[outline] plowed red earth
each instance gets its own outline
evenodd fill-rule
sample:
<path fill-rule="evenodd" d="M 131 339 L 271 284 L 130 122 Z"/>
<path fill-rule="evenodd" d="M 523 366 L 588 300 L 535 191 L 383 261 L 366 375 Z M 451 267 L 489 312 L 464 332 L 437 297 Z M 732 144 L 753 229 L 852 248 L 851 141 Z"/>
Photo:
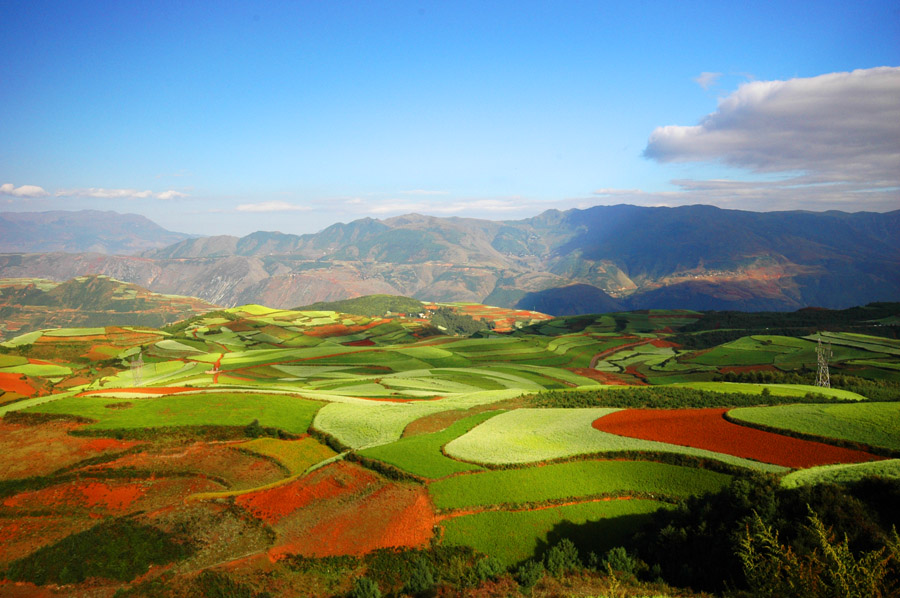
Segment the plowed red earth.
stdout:
<path fill-rule="evenodd" d="M 365 553 L 379 548 L 423 546 L 431 539 L 435 522 L 433 509 L 425 487 L 394 483 L 356 465 L 344 462 L 336 462 L 292 483 L 262 491 L 239 496 L 236 502 L 274 527 L 279 536 L 276 545 L 268 552 L 273 561 L 286 554 L 300 554 L 314 556 L 328 556 Z"/>
<path fill-rule="evenodd" d="M 97 512 L 116 513 L 125 512 L 136 500 L 146 492 L 146 488 L 140 483 L 115 484 L 102 482 L 84 482 L 86 483 L 64 485 L 31 492 L 25 492 L 3 500 L 2 504 L 6 507 L 27 507 L 37 505 L 52 505 L 83 506 Z"/>
<path fill-rule="evenodd" d="M 0 389 L 5 391 L 14 392 L 24 396 L 29 397 L 36 393 L 36 389 L 31 386 L 22 374 L 5 372 L 0 373 Z"/>
<path fill-rule="evenodd" d="M 136 511 L 146 511 L 162 508 L 195 493 L 222 490 L 222 485 L 206 479 L 196 478 L 150 478 L 136 482 L 115 480 L 73 482 L 21 493 L 3 500 L 1 504 L 6 508 L 28 511 L 37 507 L 51 511 L 66 514 L 86 512 L 92 518 L 121 515 Z"/>
<path fill-rule="evenodd" d="M 607 385 L 628 385 L 628 383 L 612 374 L 589 368 L 568 368 L 572 372 L 585 377 L 597 380 Z"/>
<path fill-rule="evenodd" d="M 112 439 L 79 437 L 70 435 L 69 431 L 79 428 L 79 424 L 63 423 L 48 423 L 35 426 L 15 424 L 0 422 L 0 479 L 11 479 L 49 474 L 61 468 L 104 453 L 121 451 L 141 443 L 134 441 L 123 441 Z"/>
<path fill-rule="evenodd" d="M 359 491 L 378 482 L 376 475 L 358 467 L 354 467 L 342 461 L 332 466 L 321 469 L 293 482 L 273 488 L 241 495 L 236 498 L 236 503 L 244 507 L 257 517 L 271 524 L 276 523 L 287 515 L 316 501 L 324 501 Z"/>
<path fill-rule="evenodd" d="M 592 425 L 597 430 L 623 436 L 698 448 L 792 468 L 805 468 L 820 465 L 839 463 L 856 463 L 882 459 L 869 453 L 798 439 L 734 424 L 724 419 L 727 409 L 689 409 L 655 410 L 628 409 L 612 413 L 594 421 Z"/>

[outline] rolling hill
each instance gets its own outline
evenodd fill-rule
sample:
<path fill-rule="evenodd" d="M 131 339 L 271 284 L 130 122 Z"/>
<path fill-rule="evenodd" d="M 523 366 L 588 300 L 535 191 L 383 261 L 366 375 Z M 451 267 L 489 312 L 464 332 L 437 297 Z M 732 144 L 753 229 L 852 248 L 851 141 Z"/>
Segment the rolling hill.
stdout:
<path fill-rule="evenodd" d="M 42 329 L 125 325 L 159 327 L 198 314 L 214 310 L 216 306 L 196 298 L 157 294 L 137 286 L 100 275 L 86 275 L 61 283 L 38 279 L 0 279 L 0 339 Z"/>

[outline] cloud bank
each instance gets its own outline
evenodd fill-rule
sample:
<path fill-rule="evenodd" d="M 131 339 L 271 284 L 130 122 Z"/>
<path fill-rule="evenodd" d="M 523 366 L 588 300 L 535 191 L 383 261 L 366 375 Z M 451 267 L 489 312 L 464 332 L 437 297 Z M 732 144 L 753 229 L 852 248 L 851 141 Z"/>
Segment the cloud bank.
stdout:
<path fill-rule="evenodd" d="M 792 172 L 806 174 L 808 183 L 854 182 L 877 187 L 900 185 L 900 67 L 880 67 L 783 81 L 756 81 L 743 84 L 737 90 L 720 101 L 716 111 L 694 126 L 663 126 L 653 131 L 644 152 L 645 157 L 664 162 L 717 161 L 759 173 Z M 711 79 L 705 73 L 696 80 L 702 85 Z"/>
<path fill-rule="evenodd" d="M 184 193 L 172 190 L 168 190 L 163 192 L 141 191 L 134 189 L 85 188 L 83 189 L 61 189 L 54 194 L 58 197 L 80 197 L 104 199 L 149 199 L 153 198 L 163 200 L 171 200 L 189 196 Z"/>
<path fill-rule="evenodd" d="M 49 195 L 42 187 L 33 185 L 24 185 L 17 187 L 10 183 L 0 185 L 0 195 L 6 195 L 14 197 L 29 198 L 36 198 L 45 197 Z"/>

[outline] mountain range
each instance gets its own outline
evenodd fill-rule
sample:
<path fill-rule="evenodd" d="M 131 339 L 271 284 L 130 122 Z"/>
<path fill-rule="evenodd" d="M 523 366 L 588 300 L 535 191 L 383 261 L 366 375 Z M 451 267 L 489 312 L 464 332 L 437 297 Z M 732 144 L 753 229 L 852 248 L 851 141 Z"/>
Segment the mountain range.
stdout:
<path fill-rule="evenodd" d="M 254 302 L 283 308 L 376 293 L 408 296 L 433 301 L 468 301 L 561 314 L 649 308 L 683 308 L 713 310 L 791 310 L 807 306 L 837 308 L 900 298 L 900 211 L 886 213 L 804 212 L 749 212 L 698 205 L 667 209 L 618 205 L 564 211 L 551 210 L 525 220 L 501 221 L 409 215 L 382 220 L 367 218 L 335 224 L 315 234 L 294 235 L 277 232 L 256 232 L 244 237 L 224 236 L 189 238 L 185 235 L 170 244 L 159 247 L 160 232 L 143 238 L 136 229 L 130 247 L 149 244 L 143 254 L 130 256 L 82 252 L 33 253 L 32 246 L 5 240 L 0 261 L 0 277 L 38 277 L 60 280 L 94 272 L 141 285 L 156 292 L 194 295 L 224 307 Z M 95 222 L 112 215 L 93 212 Z M 37 227 L 31 236 L 51 236 Z"/>

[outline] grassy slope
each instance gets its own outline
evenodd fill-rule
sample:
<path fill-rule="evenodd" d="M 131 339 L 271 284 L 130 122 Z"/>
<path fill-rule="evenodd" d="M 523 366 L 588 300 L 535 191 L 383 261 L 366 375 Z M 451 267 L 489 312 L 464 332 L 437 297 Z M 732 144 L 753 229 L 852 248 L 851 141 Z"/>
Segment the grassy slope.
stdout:
<path fill-rule="evenodd" d="M 445 509 L 497 504 L 535 502 L 604 494 L 652 493 L 675 497 L 681 497 L 716 491 L 727 485 L 732 476 L 706 470 L 646 461 L 578 461 L 529 468 L 494 471 L 454 477 L 433 482 L 429 487 L 436 506 Z"/>
<path fill-rule="evenodd" d="M 496 558 L 504 565 L 510 565 L 533 556 L 542 547 L 546 547 L 549 538 L 569 529 L 577 543 L 588 543 L 597 547 L 600 552 L 622 544 L 643 524 L 649 521 L 649 514 L 668 505 L 652 500 L 613 500 L 604 502 L 593 502 L 538 510 L 513 512 L 501 511 L 492 511 L 448 519 L 442 525 L 444 532 L 444 543 L 450 545 L 467 545 Z"/>
<path fill-rule="evenodd" d="M 27 409 L 28 412 L 76 415 L 97 420 L 87 428 L 96 430 L 186 426 L 245 426 L 257 419 L 262 426 L 274 427 L 296 434 L 305 433 L 321 403 L 285 395 L 272 395 L 241 393 L 212 392 L 137 399 L 132 401 L 103 397 L 71 397 Z M 111 408 L 107 405 L 131 405 L 123 408 Z"/>
<path fill-rule="evenodd" d="M 841 405 L 789 405 L 766 407 L 740 408 L 730 411 L 729 415 L 736 420 L 818 436 L 836 438 L 876 446 L 900 450 L 900 403 L 865 403 Z"/>
<path fill-rule="evenodd" d="M 625 451 L 654 451 L 684 454 L 713 459 L 740 466 L 766 471 L 784 471 L 785 468 L 704 450 L 657 442 L 628 438 L 605 433 L 592 428 L 591 423 L 596 419 L 617 410 L 610 408 L 552 409 L 518 409 L 493 418 L 447 445 L 444 450 L 449 456 L 471 462 L 500 465 L 505 464 L 522 464 L 571 457 L 576 455 Z"/>
<path fill-rule="evenodd" d="M 468 417 L 452 424 L 442 431 L 403 438 L 393 443 L 359 451 L 362 456 L 379 460 L 397 467 L 412 474 L 427 478 L 439 478 L 461 472 L 481 470 L 479 466 L 454 460 L 445 456 L 440 450 L 445 444 L 499 413 L 499 411 L 490 411 Z"/>

